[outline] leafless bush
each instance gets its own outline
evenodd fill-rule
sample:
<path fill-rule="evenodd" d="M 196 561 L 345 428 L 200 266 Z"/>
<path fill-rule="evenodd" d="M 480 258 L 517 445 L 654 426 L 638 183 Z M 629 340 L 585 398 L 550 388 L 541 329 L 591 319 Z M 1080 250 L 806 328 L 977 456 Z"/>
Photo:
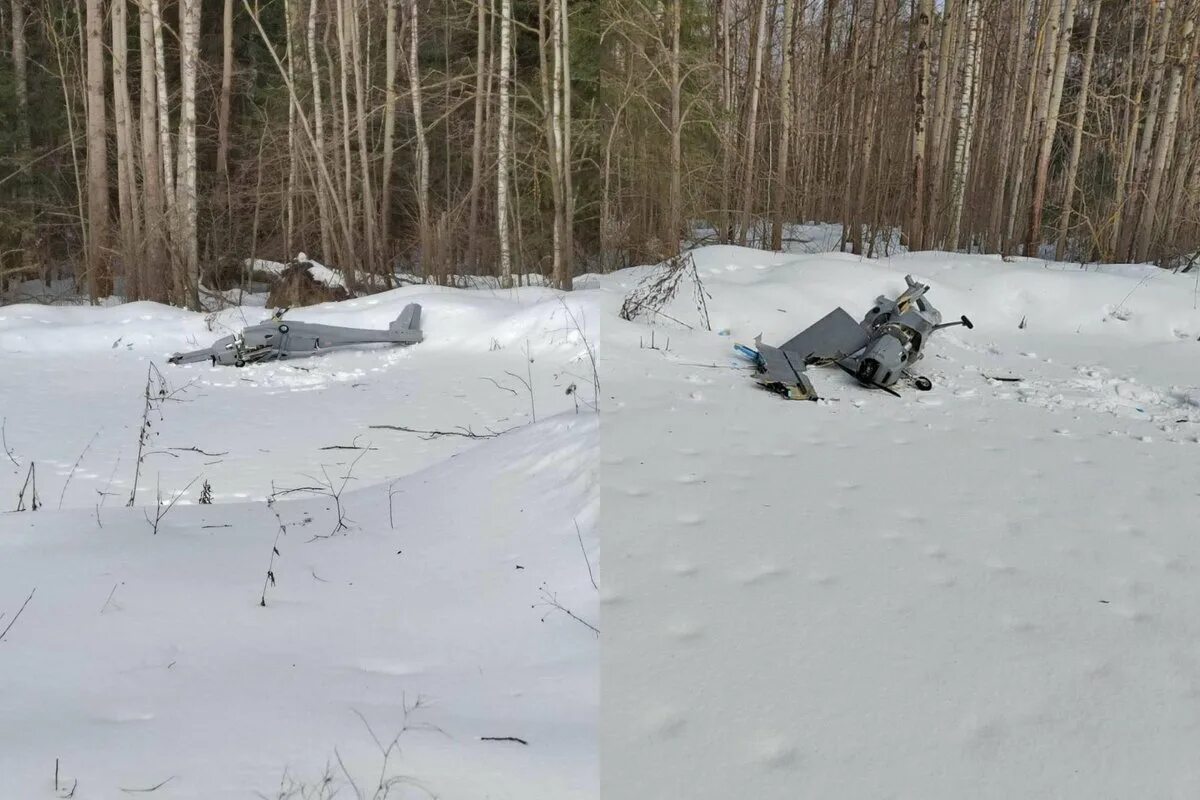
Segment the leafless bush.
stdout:
<path fill-rule="evenodd" d="M 153 521 L 144 511 L 144 516 L 152 528 L 152 533 L 156 536 L 161 522 L 173 508 L 180 498 L 184 496 L 188 490 L 195 482 L 199 476 L 193 479 L 167 503 L 164 506 L 160 483 L 156 487 L 156 513 Z"/>
<path fill-rule="evenodd" d="M 18 501 L 16 511 L 20 512 L 25 510 L 25 494 L 27 490 L 31 490 L 31 503 L 30 510 L 36 511 L 42 506 L 39 498 L 36 485 L 36 464 L 31 461 L 27 473 L 25 481 L 18 495 Z"/>
<path fill-rule="evenodd" d="M 275 496 L 273 493 L 267 500 L 268 509 L 273 513 L 277 521 L 278 526 L 271 553 L 260 599 L 260 607 L 266 607 L 266 597 L 268 586 L 275 586 L 276 582 L 274 567 L 275 559 L 281 555 L 278 546 L 280 537 L 286 534 L 286 525 L 275 506 Z"/>
<path fill-rule="evenodd" d="M 326 466 L 321 466 L 322 478 L 305 475 L 317 485 L 273 490 L 272 499 L 294 493 L 304 493 L 327 497 L 333 501 L 336 518 L 335 526 L 329 534 L 313 536 L 313 540 L 328 538 L 348 528 L 353 521 L 347 517 L 342 500 L 342 495 L 352 476 L 357 463 L 372 449 L 369 442 L 351 463 L 339 482 L 330 476 Z"/>
<path fill-rule="evenodd" d="M 622 319 L 634 321 L 646 315 L 652 323 L 659 316 L 691 329 L 695 328 L 663 311 L 676 297 L 683 283 L 688 282 L 692 285 L 693 297 L 703 330 L 712 330 L 706 302 L 711 296 L 704 287 L 691 251 L 673 257 L 661 263 L 626 296 L 619 314 Z"/>
<path fill-rule="evenodd" d="M 146 455 L 145 449 L 151 440 L 154 432 L 152 418 L 156 416 L 159 422 L 163 421 L 162 408 L 165 403 L 179 400 L 178 396 L 191 386 L 191 382 L 182 387 L 172 390 L 166 379 L 151 361 L 147 370 L 147 375 L 144 391 L 144 403 L 142 423 L 139 433 L 138 447 L 133 485 L 127 506 L 132 508 L 136 501 L 136 494 L 140 477 L 140 470 Z"/>
<path fill-rule="evenodd" d="M 401 727 L 394 737 L 385 744 L 378 736 L 362 714 L 354 712 L 363 723 L 379 751 L 379 771 L 369 782 L 360 782 L 345 763 L 338 750 L 334 749 L 335 770 L 333 763 L 327 763 L 316 782 L 306 782 L 284 772 L 278 791 L 269 795 L 257 793 L 264 800 L 335 800 L 348 787 L 355 800 L 398 800 L 405 789 L 413 790 L 403 797 L 437 798 L 431 791 L 414 777 L 398 773 L 395 768 L 395 761 L 401 755 L 400 741 L 407 734 L 421 730 L 444 733 L 434 725 L 412 722 L 412 716 L 423 707 L 423 702 L 419 699 L 411 704 L 402 699 L 404 719 Z M 339 770 L 344 781 L 338 778 Z"/>

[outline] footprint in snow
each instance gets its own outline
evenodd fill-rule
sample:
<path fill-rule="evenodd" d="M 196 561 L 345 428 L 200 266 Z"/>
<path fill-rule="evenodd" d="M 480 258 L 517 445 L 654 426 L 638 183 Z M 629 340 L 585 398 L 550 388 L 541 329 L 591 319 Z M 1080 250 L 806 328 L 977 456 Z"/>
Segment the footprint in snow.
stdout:
<path fill-rule="evenodd" d="M 740 570 L 734 573 L 734 580 L 744 586 L 751 586 L 763 583 L 772 579 L 787 576 L 787 570 L 776 565 L 757 565 L 751 568 Z"/>
<path fill-rule="evenodd" d="M 694 641 L 703 637 L 704 633 L 704 628 L 702 625 L 689 620 L 681 620 L 673 623 L 667 626 L 668 635 L 673 639 L 680 642 L 687 642 Z"/>
<path fill-rule="evenodd" d="M 799 759 L 798 749 L 787 740 L 780 738 L 769 738 L 756 743 L 753 748 L 751 757 L 752 761 L 770 769 L 786 769 L 795 765 Z"/>
<path fill-rule="evenodd" d="M 691 577 L 697 575 L 699 570 L 698 565 L 688 562 L 677 562 L 667 566 L 668 571 L 680 577 Z"/>

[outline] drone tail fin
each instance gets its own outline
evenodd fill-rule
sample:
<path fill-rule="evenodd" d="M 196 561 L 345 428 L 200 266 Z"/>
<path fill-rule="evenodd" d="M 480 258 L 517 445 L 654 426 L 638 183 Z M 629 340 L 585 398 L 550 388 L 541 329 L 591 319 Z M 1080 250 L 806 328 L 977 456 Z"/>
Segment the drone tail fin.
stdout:
<path fill-rule="evenodd" d="M 418 343 L 422 341 L 423 337 L 420 324 L 421 320 L 421 306 L 416 303 L 406 305 L 396 320 L 389 324 L 389 331 L 396 336 L 395 341 L 406 343 Z"/>

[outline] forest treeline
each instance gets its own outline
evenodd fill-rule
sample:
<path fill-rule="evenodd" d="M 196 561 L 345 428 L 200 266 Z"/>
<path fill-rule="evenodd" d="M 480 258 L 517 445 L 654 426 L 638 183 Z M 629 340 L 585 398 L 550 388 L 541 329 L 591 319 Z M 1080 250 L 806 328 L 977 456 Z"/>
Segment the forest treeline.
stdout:
<path fill-rule="evenodd" d="M 397 271 L 441 281 L 456 275 L 542 276 L 567 289 L 576 274 L 665 259 L 697 241 L 722 241 L 776 249 L 788 246 L 793 221 L 841 223 L 844 249 L 872 256 L 897 232 L 908 248 L 1054 255 L 1062 259 L 1180 264 L 1200 248 L 1200 115 L 1197 94 L 1200 0 L 102 0 L 0 0 L 0 287 L 22 279 L 72 276 L 93 299 L 113 293 L 198 307 L 205 291 L 238 281 L 247 256 L 286 260 L 301 252 L 342 270 L 352 291 L 383 287 Z"/>
<path fill-rule="evenodd" d="M 1194 253 L 1200 243 L 1200 117 L 1197 100 L 1197 0 L 767 0 L 609 0 L 601 88 L 601 248 L 612 265 L 647 262 L 674 252 L 678 232 L 704 229 L 712 239 L 780 249 L 790 220 L 841 222 L 845 249 L 869 255 L 897 229 L 907 247 L 1037 255 L 1047 252 L 1075 260 L 1171 262 Z"/>

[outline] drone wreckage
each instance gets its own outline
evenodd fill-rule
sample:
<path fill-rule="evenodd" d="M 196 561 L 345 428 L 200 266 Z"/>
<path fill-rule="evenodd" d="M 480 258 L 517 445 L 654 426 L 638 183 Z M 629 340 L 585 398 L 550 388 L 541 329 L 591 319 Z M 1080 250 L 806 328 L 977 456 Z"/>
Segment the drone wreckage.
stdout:
<path fill-rule="evenodd" d="M 807 366 L 835 364 L 865 385 L 899 396 L 892 386 L 903 378 L 909 379 L 918 390 L 929 391 L 933 383 L 926 377 L 913 375 L 911 368 L 923 357 L 922 349 L 934 331 L 958 325 L 971 329 L 973 325 L 965 315 L 955 322 L 943 323 L 941 313 L 924 297 L 930 287 L 906 276 L 907 289 L 894 299 L 881 295 L 859 324 L 840 306 L 777 348 L 762 344 L 761 335 L 755 338 L 755 350 L 740 344 L 734 348 L 755 364 L 758 382 L 766 388 L 796 400 L 818 400 L 818 396 L 806 373 Z"/>
<path fill-rule="evenodd" d="M 250 363 L 305 357 L 321 354 L 329 350 L 364 344 L 385 343 L 405 346 L 419 343 L 424 339 L 420 327 L 421 305 L 413 303 L 407 305 L 385 331 L 325 325 L 282 319 L 287 309 L 279 309 L 268 321 L 247 327 L 239 334 L 220 338 L 209 347 L 184 353 L 174 353 L 168 363 L 180 364 L 209 361 L 214 365 L 242 367 Z"/>

